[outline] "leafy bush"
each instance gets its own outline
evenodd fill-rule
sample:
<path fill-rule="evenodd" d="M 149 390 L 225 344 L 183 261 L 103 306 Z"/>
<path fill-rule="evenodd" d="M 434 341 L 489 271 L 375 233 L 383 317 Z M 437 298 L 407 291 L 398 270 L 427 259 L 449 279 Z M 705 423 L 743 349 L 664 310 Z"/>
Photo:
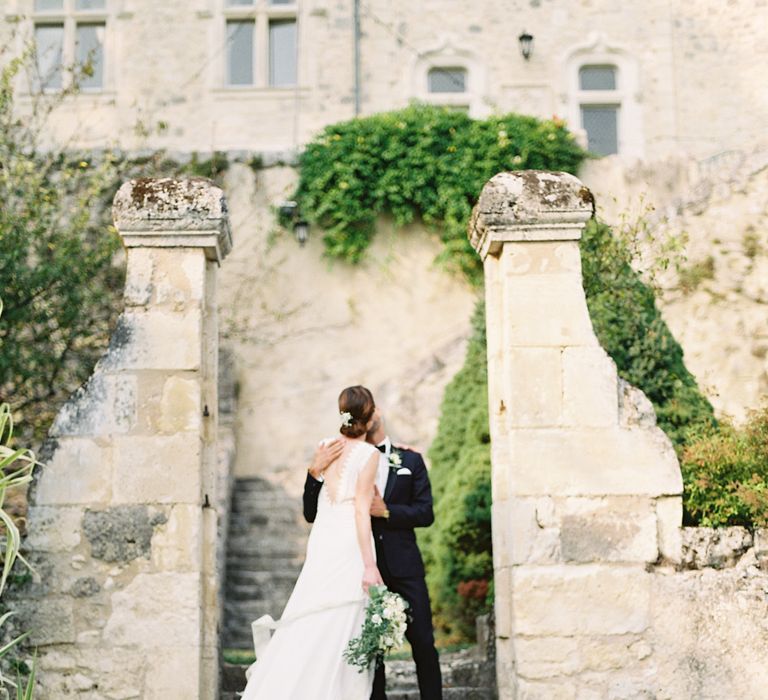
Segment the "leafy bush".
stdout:
<path fill-rule="evenodd" d="M 672 335 L 658 310 L 654 291 L 631 266 L 631 249 L 604 224 L 592 219 L 588 224 L 581 240 L 583 283 L 593 327 L 602 346 L 615 361 L 620 376 L 643 391 L 654 405 L 659 425 L 679 448 L 685 444 L 689 431 L 714 424 L 713 408 L 698 387 L 695 379 L 685 366 L 682 348 Z"/>
<path fill-rule="evenodd" d="M 476 121 L 463 113 L 439 107 L 415 105 L 399 111 L 378 114 L 329 126 L 308 145 L 300 158 L 300 178 L 296 197 L 306 218 L 324 228 L 327 255 L 353 262 L 360 261 L 372 238 L 377 215 L 389 212 L 400 226 L 419 218 L 439 231 L 445 246 L 442 260 L 478 283 L 482 280 L 482 266 L 467 240 L 466 229 L 472 207 L 486 181 L 500 170 L 545 169 L 574 172 L 586 156 L 560 120 L 543 120 L 512 114 Z"/>
<path fill-rule="evenodd" d="M 427 579 L 434 606 L 435 624 L 443 633 L 456 639 L 474 637 L 474 617 L 488 610 L 493 601 L 488 589 L 492 578 L 490 443 L 488 416 L 486 343 L 484 310 L 481 303 L 473 316 L 473 334 L 470 340 L 464 365 L 446 388 L 438 431 L 429 453 L 432 466 L 430 474 L 435 504 L 435 522 L 432 527 L 418 531 L 426 563 Z"/>
<path fill-rule="evenodd" d="M 713 527 L 731 525 L 768 527 L 768 405 L 760 410 L 752 412 L 744 428 L 737 428 L 730 421 L 722 420 L 717 428 L 703 428 L 694 435 L 682 452 L 681 465 L 685 487 L 685 506 L 687 516 L 694 522 Z"/>

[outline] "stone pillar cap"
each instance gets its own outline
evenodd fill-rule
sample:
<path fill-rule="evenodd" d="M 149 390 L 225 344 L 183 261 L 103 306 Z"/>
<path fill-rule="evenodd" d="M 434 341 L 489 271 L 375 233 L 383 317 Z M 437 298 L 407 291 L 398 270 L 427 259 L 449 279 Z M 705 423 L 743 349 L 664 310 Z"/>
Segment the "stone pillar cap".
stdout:
<path fill-rule="evenodd" d="M 498 173 L 485 184 L 472 214 L 468 232 L 470 242 L 483 259 L 488 255 L 498 255 L 504 241 L 534 241 L 579 240 L 585 222 L 594 215 L 594 198 L 589 189 L 575 176 L 562 172 L 525 170 Z"/>
<path fill-rule="evenodd" d="M 209 259 L 220 261 L 231 251 L 232 241 L 226 201 L 223 191 L 206 178 L 177 179 L 173 178 L 139 178 L 124 183 L 115 195 L 113 202 L 113 221 L 127 247 L 203 247 Z"/>

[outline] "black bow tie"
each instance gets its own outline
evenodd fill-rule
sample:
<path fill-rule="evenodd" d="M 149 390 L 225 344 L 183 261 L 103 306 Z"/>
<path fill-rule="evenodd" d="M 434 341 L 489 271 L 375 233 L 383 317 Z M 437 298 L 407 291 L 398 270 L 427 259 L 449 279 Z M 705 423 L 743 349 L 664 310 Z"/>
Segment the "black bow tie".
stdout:
<path fill-rule="evenodd" d="M 385 453 L 386 451 L 386 445 L 384 444 L 380 445 L 377 445 L 376 447 L 381 453 Z"/>

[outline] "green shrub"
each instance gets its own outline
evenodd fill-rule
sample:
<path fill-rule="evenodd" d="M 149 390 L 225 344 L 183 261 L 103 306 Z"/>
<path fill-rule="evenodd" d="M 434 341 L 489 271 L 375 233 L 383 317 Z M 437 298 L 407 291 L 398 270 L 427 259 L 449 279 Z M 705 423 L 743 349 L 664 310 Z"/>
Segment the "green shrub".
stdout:
<path fill-rule="evenodd" d="M 768 527 L 768 405 L 760 410 L 752 412 L 744 428 L 737 428 L 728 420 L 721 421 L 717 428 L 707 427 L 697 432 L 682 451 L 681 466 L 685 487 L 685 506 L 687 516 L 694 522 L 713 527 L 731 525 Z"/>
<path fill-rule="evenodd" d="M 592 219 L 588 224 L 581 240 L 583 283 L 592 324 L 600 343 L 616 363 L 619 375 L 644 392 L 654 405 L 659 425 L 679 448 L 684 445 L 689 431 L 714 424 L 712 406 L 700 391 L 693 375 L 685 367 L 682 348 L 672 335 L 657 307 L 655 293 L 631 267 L 631 250 L 604 224 Z"/>
<path fill-rule="evenodd" d="M 429 453 L 432 466 L 430 474 L 435 504 L 435 522 L 432 527 L 418 531 L 426 563 L 428 583 L 433 600 L 435 623 L 442 633 L 455 638 L 471 638 L 474 633 L 474 617 L 488 610 L 488 586 L 492 580 L 490 445 L 487 398 L 487 375 L 485 321 L 482 303 L 473 316 L 473 334 L 469 344 L 464 365 L 446 388 L 438 431 Z"/>

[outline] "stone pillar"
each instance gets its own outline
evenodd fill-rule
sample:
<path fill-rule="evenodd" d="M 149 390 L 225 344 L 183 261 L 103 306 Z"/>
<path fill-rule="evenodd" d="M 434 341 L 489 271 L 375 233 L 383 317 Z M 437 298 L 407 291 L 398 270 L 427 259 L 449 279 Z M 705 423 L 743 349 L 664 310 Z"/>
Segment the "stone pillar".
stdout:
<path fill-rule="evenodd" d="M 114 221 L 127 249 L 125 305 L 105 354 L 87 384 L 61 409 L 52 429 L 47 458 L 33 489 L 28 544 L 36 560 L 40 580 L 18 605 L 33 629 L 32 641 L 40 646 L 40 691 L 35 698 L 59 698 L 80 693 L 87 698 L 161 700 L 217 697 L 219 594 L 217 574 L 216 449 L 217 405 L 217 327 L 215 289 L 217 265 L 232 247 L 224 193 L 207 180 L 142 179 L 125 183 L 114 198 Z"/>
<path fill-rule="evenodd" d="M 682 480 L 671 442 L 656 425 L 652 407 L 642 393 L 617 379 L 616 367 L 594 336 L 582 286 L 579 237 L 594 208 L 591 193 L 576 177 L 563 173 L 529 171 L 497 174 L 484 187 L 470 224 L 470 240 L 484 261 L 487 313 L 490 424 L 492 444 L 493 534 L 496 603 L 497 669 L 500 697 L 549 700 L 609 697 L 609 688 L 650 688 L 655 661 L 647 638 L 651 637 L 651 564 L 662 559 L 679 560 Z"/>

